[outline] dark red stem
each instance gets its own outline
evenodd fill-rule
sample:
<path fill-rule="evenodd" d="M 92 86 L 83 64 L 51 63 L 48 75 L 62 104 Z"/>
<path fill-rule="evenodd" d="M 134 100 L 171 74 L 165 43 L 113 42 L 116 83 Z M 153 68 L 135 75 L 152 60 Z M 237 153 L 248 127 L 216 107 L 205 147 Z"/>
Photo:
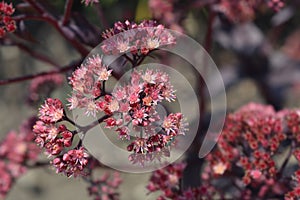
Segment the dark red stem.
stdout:
<path fill-rule="evenodd" d="M 183 180 L 183 185 L 182 189 L 186 189 L 192 187 L 198 187 L 201 183 L 200 174 L 199 176 L 195 176 L 195 174 L 198 174 L 201 170 L 202 165 L 203 163 L 203 159 L 199 159 L 198 155 L 199 151 L 199 148 L 201 145 L 205 131 L 204 129 L 205 127 L 205 121 L 206 103 L 205 98 L 206 100 L 205 90 L 206 86 L 204 80 L 202 76 L 198 76 L 199 80 L 199 91 L 198 89 L 199 94 L 200 106 L 199 104 L 200 114 L 199 126 L 197 134 L 192 144 L 187 152 L 186 161 L 187 165 L 184 171 Z M 208 53 L 210 52 L 212 43 L 212 25 L 215 15 L 210 9 L 209 11 L 209 18 L 208 23 L 207 30 L 204 43 L 204 47 Z M 206 59 L 203 61 L 205 67 L 205 62 L 207 62 L 207 58 L 203 58 Z"/>
<path fill-rule="evenodd" d="M 31 18 L 32 19 L 42 20 L 47 22 L 56 28 L 57 31 L 68 41 L 69 41 L 72 46 L 83 56 L 84 56 L 88 55 L 89 51 L 83 44 L 76 39 L 76 35 L 75 34 L 68 26 L 64 26 L 62 22 L 59 20 L 47 10 L 40 4 L 37 2 L 33 0 L 23 0 L 29 3 L 41 16 L 31 16 Z M 23 20 L 28 19 L 30 19 L 24 15 Z"/>
<path fill-rule="evenodd" d="M 211 52 L 212 45 L 213 27 L 212 27 L 214 19 L 216 14 L 209 8 L 208 24 L 206 34 L 205 36 L 204 47 L 208 54 Z M 199 83 L 200 81 L 199 95 L 201 100 L 200 103 L 200 130 L 202 125 L 203 126 L 206 109 L 205 92 L 205 84 L 204 79 L 200 76 L 201 77 Z M 207 60 L 206 56 L 205 58 L 204 62 L 204 66 L 206 66 Z M 205 68 L 204 69 L 205 71 Z"/>
<path fill-rule="evenodd" d="M 96 6 L 96 11 L 99 17 L 99 21 L 100 21 L 103 28 L 106 29 L 110 26 L 109 25 L 106 19 L 104 14 L 103 9 L 100 3 L 99 2 Z"/>
<path fill-rule="evenodd" d="M 72 7 L 73 3 L 73 0 L 67 0 L 65 6 L 65 10 L 62 22 L 63 27 L 64 26 L 68 24 L 70 20 Z"/>
<path fill-rule="evenodd" d="M 72 70 L 81 64 L 82 60 L 79 60 L 67 66 L 63 67 L 59 69 L 54 70 L 46 72 L 37 73 L 37 74 L 23 76 L 9 79 L 4 80 L 0 80 L 0 86 L 9 84 L 14 83 L 16 83 L 28 80 L 34 79 L 34 78 L 48 75 L 62 73 L 66 72 L 70 70 Z"/>

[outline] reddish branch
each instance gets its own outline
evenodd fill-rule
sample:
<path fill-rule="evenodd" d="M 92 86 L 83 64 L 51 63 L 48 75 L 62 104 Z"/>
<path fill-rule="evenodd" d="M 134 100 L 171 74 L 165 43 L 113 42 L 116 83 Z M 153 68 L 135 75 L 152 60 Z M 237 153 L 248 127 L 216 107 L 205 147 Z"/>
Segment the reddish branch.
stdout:
<path fill-rule="evenodd" d="M 96 12 L 99 17 L 99 19 L 103 28 L 106 29 L 109 27 L 109 24 L 106 19 L 104 13 L 103 9 L 100 3 L 96 5 Z"/>
<path fill-rule="evenodd" d="M 216 14 L 216 13 L 211 10 L 211 8 L 209 8 L 208 24 L 205 37 L 204 46 L 204 47 L 208 54 L 210 53 L 212 46 L 213 27 L 213 22 L 215 18 Z M 204 121 L 206 107 L 205 94 L 204 89 L 205 91 L 205 82 L 203 78 L 201 77 L 199 81 L 200 83 L 200 88 L 199 95 L 201 100 L 200 103 L 200 129 L 203 124 L 203 119 Z M 203 66 L 206 66 L 205 62 L 206 63 L 208 62 L 207 57 L 204 57 L 204 64 Z M 204 68 L 205 71 L 205 67 Z"/>
<path fill-rule="evenodd" d="M 37 74 L 23 76 L 9 79 L 4 80 L 0 80 L 0 86 L 2 85 L 6 85 L 8 84 L 21 82 L 23 81 L 30 80 L 37 77 L 49 75 L 61 73 L 63 73 L 74 69 L 81 64 L 82 60 L 78 60 L 67 66 L 63 67 L 59 69 L 54 70 L 46 72 L 37 73 Z"/>
<path fill-rule="evenodd" d="M 73 4 L 73 0 L 67 0 L 65 6 L 65 10 L 63 18 L 62 25 L 64 26 L 69 23 L 70 19 L 72 6 Z"/>
<path fill-rule="evenodd" d="M 16 20 L 24 20 L 28 19 L 41 20 L 47 22 L 56 28 L 57 31 L 68 41 L 69 41 L 72 46 L 83 56 L 84 56 L 88 55 L 89 51 L 81 42 L 76 39 L 75 34 L 72 30 L 72 29 L 67 26 L 66 26 L 51 13 L 47 10 L 39 3 L 33 0 L 23 0 L 29 3 L 40 15 L 32 15 L 30 16 L 26 15 L 20 16 L 13 18 Z M 72 2 L 70 2 L 70 3 L 67 7 L 67 15 L 69 15 L 68 13 Z M 65 16 L 64 19 L 68 20 L 68 16 Z"/>

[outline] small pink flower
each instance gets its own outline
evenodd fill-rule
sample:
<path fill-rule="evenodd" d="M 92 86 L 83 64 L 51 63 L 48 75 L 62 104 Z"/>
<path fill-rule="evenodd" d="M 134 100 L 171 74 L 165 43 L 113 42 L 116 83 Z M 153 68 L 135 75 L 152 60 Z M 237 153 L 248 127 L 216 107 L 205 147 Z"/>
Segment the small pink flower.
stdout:
<path fill-rule="evenodd" d="M 111 112 L 115 112 L 119 110 L 120 106 L 119 108 L 119 104 L 117 100 L 115 99 L 116 100 L 112 100 L 108 106 L 108 108 Z"/>
<path fill-rule="evenodd" d="M 86 107 L 85 105 L 86 112 L 84 113 L 88 116 L 90 116 L 90 115 L 94 117 L 95 117 L 98 110 L 98 107 L 96 103 L 93 99 L 88 99 L 87 103 L 86 101 Z"/>
<path fill-rule="evenodd" d="M 125 88 L 119 87 L 118 88 L 114 90 L 112 95 L 116 98 L 117 101 L 120 101 L 126 98 L 127 97 L 126 94 Z"/>
<path fill-rule="evenodd" d="M 124 39 L 120 37 L 117 37 L 116 40 L 116 48 L 120 53 L 124 53 L 128 50 L 130 49 L 129 41 L 128 39 Z"/>
<path fill-rule="evenodd" d="M 257 179 L 261 178 L 262 174 L 263 173 L 259 170 L 251 170 L 250 174 L 253 179 Z"/>
<path fill-rule="evenodd" d="M 78 107 L 79 105 L 79 99 L 77 95 L 72 95 L 71 97 L 67 99 L 69 103 L 70 104 L 67 104 L 69 109 L 72 110 Z"/>
<path fill-rule="evenodd" d="M 156 78 L 157 74 L 158 73 L 154 73 L 153 70 L 151 70 L 147 69 L 145 73 L 141 76 L 143 80 L 147 83 L 155 84 L 155 81 L 157 77 Z"/>
<path fill-rule="evenodd" d="M 176 113 L 174 114 L 172 113 L 164 119 L 162 126 L 168 135 L 172 134 L 179 135 L 184 135 L 184 133 L 187 129 L 186 130 L 187 123 L 184 122 L 184 119 L 182 114 L 180 113 Z"/>
<path fill-rule="evenodd" d="M 109 70 L 105 67 L 102 68 L 101 67 L 97 73 L 98 77 L 99 75 L 98 80 L 101 81 L 108 80 L 108 79 L 111 75 L 112 70 Z"/>
<path fill-rule="evenodd" d="M 217 164 L 213 166 L 213 169 L 214 173 L 220 175 L 224 174 L 225 170 L 226 172 L 227 167 L 224 163 L 220 162 L 218 163 Z"/>
<path fill-rule="evenodd" d="M 133 121 L 134 125 L 137 125 L 143 122 L 143 121 L 148 115 L 146 112 L 145 108 L 140 108 L 142 109 L 136 109 L 134 112 L 132 118 L 133 116 Z"/>
<path fill-rule="evenodd" d="M 47 123 L 57 122 L 58 121 L 62 119 L 64 115 L 64 111 L 62 103 L 59 99 L 56 99 L 48 98 L 45 102 L 44 106 L 43 104 L 39 111 L 39 118 L 43 121 Z"/>

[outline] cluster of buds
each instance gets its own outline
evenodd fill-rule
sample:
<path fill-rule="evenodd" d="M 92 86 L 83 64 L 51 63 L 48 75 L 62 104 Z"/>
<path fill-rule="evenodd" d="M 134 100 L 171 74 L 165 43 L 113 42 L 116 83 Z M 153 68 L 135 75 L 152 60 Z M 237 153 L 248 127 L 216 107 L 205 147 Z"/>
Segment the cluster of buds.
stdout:
<path fill-rule="evenodd" d="M 14 131 L 10 131 L 6 136 L 4 140 L 0 144 L 0 159 L 1 157 L 0 166 L 0 199 L 4 198 L 9 190 L 10 190 L 13 183 L 15 179 L 19 177 L 26 172 L 28 166 L 36 161 L 39 154 L 39 149 L 34 142 L 34 135 L 31 129 L 33 121 L 36 119 L 30 119 L 22 124 L 18 132 Z"/>
<path fill-rule="evenodd" d="M 150 178 L 149 182 L 147 186 L 147 190 L 151 193 L 157 192 L 159 191 L 163 193 L 158 196 L 157 200 L 164 200 L 168 199 L 181 200 L 192 199 L 190 200 L 203 199 L 213 199 L 220 196 L 216 188 L 204 180 L 203 181 L 200 186 L 183 190 L 182 189 L 182 183 L 181 179 L 183 175 L 183 171 L 185 168 L 185 163 L 176 163 L 168 166 L 162 169 L 153 172 Z M 200 174 L 197 175 L 200 176 Z"/>
<path fill-rule="evenodd" d="M 52 163 L 56 169 L 57 174 L 58 173 L 63 173 L 68 177 L 72 176 L 85 175 L 83 172 L 84 168 L 86 167 L 88 163 L 88 159 L 89 155 L 83 147 L 81 147 L 76 149 L 72 149 L 62 155 L 58 156 L 57 157 L 53 159 Z"/>
<path fill-rule="evenodd" d="M 292 138 L 298 143 L 300 143 L 300 111 L 298 110 L 292 110 L 288 112 L 287 111 L 286 117 L 287 127 L 289 128 L 291 135 Z"/>
<path fill-rule="evenodd" d="M 243 179 L 245 184 L 250 184 L 252 180 L 256 180 L 263 176 L 272 177 L 276 175 L 277 170 L 272 155 L 277 152 L 279 146 L 282 141 L 285 140 L 286 136 L 283 131 L 282 117 L 278 116 L 272 107 L 255 104 L 248 104 L 232 114 L 229 114 L 226 120 L 225 126 L 219 139 L 217 149 L 212 154 L 207 157 L 215 173 L 221 175 L 227 171 L 232 169 L 232 165 L 236 163 L 245 170 L 245 175 Z M 239 151 L 242 147 L 243 151 Z"/>
<path fill-rule="evenodd" d="M 225 122 L 225 126 L 221 134 L 215 149 L 207 158 L 209 165 L 211 176 L 215 177 L 232 176 L 243 181 L 243 184 L 238 184 L 240 188 L 244 188 L 246 193 L 249 198 L 256 196 L 260 198 L 269 198 L 269 194 L 284 196 L 285 193 L 287 199 L 295 199 L 299 197 L 299 177 L 295 171 L 296 186 L 291 192 L 287 192 L 294 186 L 285 184 L 284 170 L 292 153 L 300 161 L 300 150 L 296 148 L 299 144 L 300 140 L 299 136 L 300 130 L 300 114 L 299 110 L 284 110 L 276 113 L 271 106 L 266 106 L 254 103 L 250 103 L 234 113 L 229 114 Z M 280 167 L 276 162 L 276 158 L 282 151 L 283 147 L 286 142 L 291 142 L 290 153 L 285 160 Z M 258 189 L 258 193 L 255 194 L 245 188 L 246 185 L 253 187 Z"/>
<path fill-rule="evenodd" d="M 114 28 L 107 30 L 101 35 L 105 39 L 101 47 L 103 52 L 106 54 L 121 54 L 125 53 L 129 51 L 131 54 L 139 56 L 146 55 L 151 51 L 160 47 L 168 45 L 175 44 L 176 41 L 174 36 L 166 29 L 161 24 L 157 24 L 156 21 L 149 20 L 145 20 L 139 24 L 127 21 L 123 22 L 118 22 L 114 24 Z M 127 32 L 123 34 L 119 34 L 119 33 Z"/>
<path fill-rule="evenodd" d="M 225 125 L 220 136 L 216 147 L 206 158 L 207 162 L 203 167 L 201 174 L 201 186 L 183 191 L 178 189 L 181 184 L 177 181 L 180 176 L 172 177 L 178 174 L 172 166 L 153 172 L 147 189 L 151 192 L 160 190 L 164 193 L 157 199 L 205 199 L 224 198 L 227 196 L 234 199 L 256 199 L 283 198 L 287 200 L 294 200 L 300 198 L 300 172 L 299 167 L 294 173 L 290 179 L 290 172 L 287 172 L 287 166 L 291 168 L 296 166 L 292 163 L 288 162 L 293 155 L 300 166 L 300 140 L 299 136 L 300 132 L 300 110 L 284 110 L 276 112 L 272 107 L 253 103 L 244 106 L 235 112 L 228 115 L 225 122 Z M 277 161 L 288 144 L 289 146 L 287 154 L 282 162 Z M 230 185 L 230 194 L 227 192 Z M 174 183 L 170 181 L 175 179 Z M 227 188 L 225 192 L 223 188 Z"/>
<path fill-rule="evenodd" d="M 112 176 L 108 173 L 103 174 L 99 179 L 93 180 L 89 180 L 90 187 L 89 185 L 88 190 L 90 196 L 94 197 L 95 200 L 118 200 L 119 198 L 119 193 L 116 191 L 122 182 L 122 180 L 119 173 L 115 172 Z"/>
<path fill-rule="evenodd" d="M 166 117 L 165 118 L 163 124 L 161 125 L 162 131 L 157 133 L 150 132 L 150 136 L 146 137 L 136 137 L 134 141 L 130 145 L 126 146 L 128 151 L 133 151 L 133 154 L 129 155 L 129 160 L 134 163 L 138 163 L 142 165 L 146 162 L 152 161 L 156 159 L 160 161 L 162 157 L 170 157 L 170 151 L 171 145 L 174 145 L 176 141 L 176 137 L 179 135 L 184 135 L 184 131 L 186 131 L 186 124 L 181 113 L 173 113 Z M 146 136 L 149 135 L 149 132 L 146 132 Z M 149 130 L 148 128 L 144 130 Z"/>
<path fill-rule="evenodd" d="M 11 16 L 14 13 L 15 9 L 14 9 L 12 4 L 7 4 L 7 3 L 3 1 L 1 2 L 0 3 L 0 38 L 1 38 L 5 36 L 7 32 L 14 32 L 16 29 L 16 24 L 14 20 L 13 20 Z"/>
<path fill-rule="evenodd" d="M 68 177 L 73 175 L 76 176 L 81 174 L 84 168 L 87 164 L 88 159 L 88 155 L 82 147 L 78 146 L 74 149 L 66 150 L 71 147 L 74 135 L 72 131 L 68 130 L 64 124 L 59 124 L 65 117 L 65 112 L 61 101 L 57 99 L 48 98 L 43 105 L 39 111 L 39 119 L 34 126 L 33 129 L 36 135 L 36 143 L 41 147 L 46 149 L 46 154 L 50 156 L 54 157 L 52 163 L 57 170 L 58 173 L 62 172 L 68 176 Z"/>
<path fill-rule="evenodd" d="M 158 191 L 164 192 L 158 198 L 159 200 L 168 199 L 177 199 L 180 195 L 181 194 L 180 187 L 180 181 L 182 177 L 184 168 L 185 168 L 185 164 L 183 163 L 174 163 L 176 164 L 171 164 L 166 167 L 165 168 L 154 171 L 151 176 L 149 182 L 147 186 L 147 190 L 151 193 Z"/>

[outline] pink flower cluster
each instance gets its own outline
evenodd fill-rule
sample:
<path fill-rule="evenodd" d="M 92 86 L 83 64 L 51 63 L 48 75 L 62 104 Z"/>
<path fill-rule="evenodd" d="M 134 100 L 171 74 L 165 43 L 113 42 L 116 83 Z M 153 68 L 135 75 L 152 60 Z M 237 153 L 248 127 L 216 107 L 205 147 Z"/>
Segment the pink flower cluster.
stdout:
<path fill-rule="evenodd" d="M 15 179 L 19 177 L 26 172 L 27 166 L 36 161 L 40 151 L 34 142 L 34 135 L 31 129 L 33 119 L 29 119 L 29 120 L 22 124 L 18 132 L 14 131 L 10 131 L 6 136 L 6 137 L 0 144 L 0 159 L 1 157 L 0 164 L 0 197 L 1 199 L 5 197 L 7 193 L 10 189 Z"/>
<path fill-rule="evenodd" d="M 7 32 L 14 32 L 16 29 L 16 24 L 14 20 L 13 20 L 11 16 L 14 13 L 15 9 L 14 9 L 12 4 L 7 4 L 7 3 L 3 1 L 1 2 L 0 3 L 0 38 L 1 38 L 5 36 Z"/>
<path fill-rule="evenodd" d="M 131 79 L 130 84 L 123 86 L 119 86 L 113 91 L 112 95 L 106 94 L 101 88 L 101 84 L 108 79 L 112 71 L 102 64 L 102 60 L 99 56 L 95 56 L 88 59 L 87 62 L 75 71 L 70 79 L 70 82 L 73 88 L 73 95 L 69 99 L 70 105 L 70 109 L 78 108 L 82 108 L 86 110 L 85 114 L 95 116 L 100 111 L 112 116 L 105 120 L 106 128 L 114 128 L 119 134 L 120 138 L 130 139 L 129 131 L 129 127 L 136 131 L 144 131 L 148 138 L 138 138 L 133 143 L 128 146 L 128 150 L 138 153 L 144 153 L 157 151 L 164 147 L 178 135 L 183 135 L 185 130 L 185 124 L 181 113 L 171 114 L 165 118 L 161 127 L 165 133 L 157 135 L 154 124 L 160 120 L 156 109 L 156 105 L 164 100 L 169 102 L 174 101 L 176 97 L 168 76 L 165 72 L 151 70 L 141 71 L 134 70 L 131 74 Z M 145 130 L 140 130 L 142 126 Z"/>
<path fill-rule="evenodd" d="M 48 98 L 45 102 L 45 104 L 41 106 L 40 110 L 39 111 L 39 118 L 42 122 L 51 124 L 57 122 L 63 118 L 64 114 L 64 110 L 62 102 L 58 99 L 56 99 Z"/>
<path fill-rule="evenodd" d="M 117 191 L 116 191 L 122 182 L 122 180 L 119 173 L 115 172 L 112 176 L 108 173 L 103 174 L 100 178 L 95 180 L 91 180 L 90 183 L 91 184 L 88 188 L 89 194 L 90 196 L 94 197 L 95 200 L 117 200 L 119 199 L 119 195 Z"/>
<path fill-rule="evenodd" d="M 250 184 L 251 180 L 255 179 L 251 174 L 256 171 L 263 176 L 263 174 L 268 177 L 272 177 L 276 175 L 277 169 L 276 171 L 275 161 L 273 160 L 271 155 L 277 151 L 280 144 L 286 137 L 283 131 L 282 117 L 276 115 L 276 113 L 273 108 L 257 104 L 249 104 L 239 109 L 237 112 L 228 115 L 224 128 L 218 142 L 218 147 L 208 158 L 209 161 L 216 174 L 222 174 L 227 170 L 231 170 L 232 165 L 237 161 L 241 167 L 245 170 L 245 174 L 243 180 L 245 184 Z M 224 170 L 218 170 L 218 167 L 224 166 Z M 239 151 L 240 147 L 245 151 Z"/>
<path fill-rule="evenodd" d="M 150 178 L 149 183 L 147 186 L 148 191 L 151 193 L 159 191 L 164 192 L 156 199 L 159 200 L 173 199 L 176 200 L 184 200 L 213 199 L 223 199 L 217 189 L 212 185 L 210 183 L 212 177 L 207 177 L 203 179 L 200 186 L 192 188 L 188 188 L 184 190 L 182 188 L 182 183 L 181 179 L 183 175 L 183 171 L 185 168 L 185 163 L 175 163 L 177 164 L 172 164 L 162 169 L 153 172 Z M 205 168 L 206 172 L 210 168 Z M 198 175 L 196 174 L 194 175 L 200 177 L 200 173 Z"/>
<path fill-rule="evenodd" d="M 68 177 L 73 176 L 75 177 L 81 175 L 85 175 L 83 171 L 85 167 L 88 163 L 88 159 L 89 155 L 83 147 L 81 147 L 77 149 L 72 149 L 62 155 L 59 156 L 53 159 L 52 163 L 56 169 L 57 174 L 58 173 L 63 173 Z"/>
<path fill-rule="evenodd" d="M 157 132 L 159 133 L 151 132 L 145 132 L 147 137 L 136 137 L 132 143 L 127 146 L 127 150 L 134 153 L 129 156 L 129 160 L 134 164 L 137 163 L 143 166 L 145 162 L 156 160 L 161 161 L 161 157 L 170 157 L 170 147 L 176 143 L 176 137 L 179 135 L 184 135 L 184 131 L 186 131 L 186 127 L 187 125 L 184 121 L 182 113 L 174 113 L 176 114 L 171 113 L 169 116 L 165 117 L 163 124 L 161 126 L 163 132 Z M 149 130 L 148 128 L 144 130 Z"/>
<path fill-rule="evenodd" d="M 174 199 L 178 200 L 191 199 L 213 199 L 217 198 L 244 199 L 269 199 L 276 198 L 290 200 L 295 200 L 300 198 L 300 172 L 299 168 L 300 164 L 300 110 L 284 110 L 276 112 L 272 107 L 253 103 L 244 106 L 235 112 L 228 115 L 226 119 L 224 128 L 218 140 L 217 146 L 206 158 L 207 161 L 201 171 L 201 185 L 195 188 L 191 188 L 184 191 L 178 189 L 180 185 L 178 180 L 182 177 L 170 166 L 164 169 L 153 172 L 147 188 L 151 193 L 160 190 L 165 193 L 157 199 Z M 295 168 L 295 163 L 288 161 L 294 156 L 298 162 L 298 168 L 290 178 L 291 171 L 286 169 Z M 284 155 L 281 153 L 287 148 L 288 153 Z M 283 156 L 283 161 L 278 162 L 278 158 Z"/>
<path fill-rule="evenodd" d="M 195 188 L 188 188 L 188 189 L 183 191 L 181 195 L 176 198 L 176 200 L 190 200 L 207 199 L 215 199 L 219 197 L 222 198 L 218 193 L 214 187 L 210 186 L 203 185 Z"/>
<path fill-rule="evenodd" d="M 125 128 L 130 124 L 132 125 L 133 129 L 138 129 L 138 127 L 145 127 L 145 134 L 151 135 L 155 132 L 153 124 L 159 120 L 159 116 L 156 110 L 156 105 L 164 100 L 169 102 L 174 101 L 176 97 L 174 89 L 170 82 L 169 77 L 166 73 L 159 71 L 149 70 L 149 69 L 144 72 L 135 70 L 131 74 L 131 80 L 130 84 L 123 86 L 119 86 L 113 91 L 112 95 L 112 99 L 110 100 L 110 104 L 108 104 L 108 109 L 116 115 L 105 120 L 107 128 L 117 127 L 120 137 L 130 139 L 128 133 L 129 129 Z M 179 120 L 181 120 L 180 116 L 178 116 Z"/>
<path fill-rule="evenodd" d="M 65 153 L 66 149 L 71 147 L 74 135 L 74 133 L 68 130 L 64 124 L 59 124 L 59 122 L 63 120 L 65 116 L 63 106 L 61 100 L 48 98 L 45 103 L 41 108 L 39 112 L 39 119 L 34 126 L 33 129 L 36 135 L 35 141 L 41 147 L 46 149 L 46 153 L 50 156 L 54 157 L 52 163 L 56 168 L 58 172 L 62 172 L 68 176 L 68 177 L 73 175 L 75 176 L 80 175 L 82 171 L 87 164 L 87 154 L 82 147 L 77 147 L 68 151 Z"/>
<path fill-rule="evenodd" d="M 95 117 L 98 111 L 106 111 L 104 104 L 109 101 L 110 97 L 109 95 L 105 95 L 102 91 L 101 87 L 104 81 L 108 80 L 111 75 L 112 70 L 108 70 L 108 69 L 102 62 L 102 60 L 99 55 L 95 55 L 95 56 L 88 58 L 86 63 L 82 64 L 80 68 L 76 69 L 73 73 L 72 77 L 70 79 L 70 83 L 73 89 L 73 95 L 67 100 L 70 102 L 69 107 L 70 110 L 77 108 L 84 108 L 87 116 L 91 115 Z M 98 99 L 102 96 L 105 96 L 104 100 L 102 99 Z"/>
<path fill-rule="evenodd" d="M 295 200 L 299 199 L 300 195 L 300 171 L 299 169 L 294 173 L 292 182 L 296 185 L 293 189 L 293 190 L 288 192 L 285 196 L 285 200 Z M 298 153 L 295 153 L 295 157 L 300 156 L 300 152 L 296 152 Z M 298 162 L 300 162 L 300 159 L 298 159 Z"/>
<path fill-rule="evenodd" d="M 161 24 L 157 24 L 156 21 L 148 20 L 143 21 L 139 24 L 127 21 L 123 22 L 118 22 L 114 24 L 114 28 L 107 30 L 101 35 L 105 39 L 101 47 L 105 54 L 122 54 L 128 52 L 134 55 L 147 55 L 151 51 L 160 47 L 177 43 L 176 42 L 176 38 L 166 29 Z M 123 33 L 125 34 L 118 34 Z"/>
<path fill-rule="evenodd" d="M 284 110 L 276 113 L 271 106 L 267 106 L 251 103 L 228 115 L 225 126 L 219 139 L 216 148 L 207 158 L 210 171 L 207 173 L 214 177 L 225 177 L 229 175 L 238 179 L 240 175 L 235 173 L 242 169 L 243 175 L 242 180 L 245 185 L 239 184 L 239 187 L 245 189 L 244 191 L 250 199 L 256 196 L 260 198 L 267 198 L 269 194 L 285 196 L 286 193 L 286 199 L 297 199 L 300 195 L 299 188 L 300 182 L 298 170 L 295 174 L 296 186 L 292 191 L 288 192 L 294 186 L 285 183 L 286 178 L 283 173 L 291 154 L 288 155 L 285 162 L 278 166 L 276 159 L 281 154 L 283 147 L 286 142 L 290 142 L 292 146 L 290 150 L 299 161 L 300 159 L 300 151 L 298 147 L 300 140 L 300 110 Z M 257 194 L 252 193 L 243 187 L 247 185 L 259 189 Z"/>
<path fill-rule="evenodd" d="M 106 104 L 104 104 L 106 109 L 109 110 L 112 116 L 105 120 L 106 124 L 105 128 L 114 128 L 119 133 L 119 137 L 130 140 L 130 132 L 138 132 L 140 136 L 135 135 L 135 139 L 132 143 L 128 145 L 127 149 L 135 153 L 129 157 L 133 164 L 137 162 L 142 164 L 144 159 L 149 160 L 160 157 L 157 155 L 168 155 L 167 151 L 156 154 L 160 151 L 171 144 L 178 135 L 184 135 L 186 124 L 181 113 L 171 114 L 165 118 L 162 124 L 158 124 L 160 118 L 156 110 L 156 105 L 164 100 L 171 102 L 176 98 L 173 88 L 166 73 L 159 71 L 149 70 L 149 69 L 144 72 L 136 70 L 132 72 L 130 84 L 123 86 L 118 86 L 113 92 Z M 156 128 L 160 128 L 162 132 L 157 131 Z M 136 154 L 143 154 L 145 157 Z"/>
<path fill-rule="evenodd" d="M 293 110 L 288 112 L 286 118 L 287 122 L 287 126 L 289 130 L 290 134 L 291 132 L 290 138 L 294 140 L 295 142 L 295 147 L 296 147 L 293 152 L 294 157 L 295 157 L 298 162 L 298 170 L 294 172 L 293 179 L 292 183 L 294 187 L 293 190 L 289 191 L 286 195 L 286 200 L 292 200 L 299 199 L 300 197 L 300 168 L 299 170 L 300 162 L 300 147 L 299 149 L 300 143 L 300 110 Z"/>
<path fill-rule="evenodd" d="M 183 171 L 185 167 L 185 163 L 174 163 L 176 164 L 171 164 L 164 168 L 153 172 L 150 178 L 149 182 L 147 186 L 147 190 L 151 193 L 158 191 L 162 191 L 163 193 L 157 198 L 158 200 L 171 199 L 178 199 L 181 193 L 180 186 L 180 181 L 182 177 Z"/>
<path fill-rule="evenodd" d="M 142 145 L 144 145 L 143 147 L 145 151 L 144 153 L 138 152 L 139 153 L 134 152 L 130 154 L 128 158 L 131 163 L 134 164 L 139 164 L 140 166 L 144 166 L 145 164 L 150 162 L 155 161 L 161 162 L 163 158 L 170 157 L 171 152 L 170 151 L 171 145 L 173 145 L 174 141 L 169 140 L 169 142 L 168 146 L 163 144 L 162 145 L 162 140 L 157 141 L 157 144 L 154 143 L 153 138 L 159 138 L 160 136 L 158 135 L 156 136 L 151 136 L 147 139 L 142 138 L 138 138 L 133 142 L 131 144 L 127 146 L 127 150 L 130 151 L 137 150 L 141 145 L 141 144 L 138 143 L 141 141 L 145 142 Z"/>
<path fill-rule="evenodd" d="M 287 125 L 291 133 L 291 137 L 298 143 L 300 143 L 300 114 L 300 110 L 292 110 L 288 112 L 286 116 Z"/>

